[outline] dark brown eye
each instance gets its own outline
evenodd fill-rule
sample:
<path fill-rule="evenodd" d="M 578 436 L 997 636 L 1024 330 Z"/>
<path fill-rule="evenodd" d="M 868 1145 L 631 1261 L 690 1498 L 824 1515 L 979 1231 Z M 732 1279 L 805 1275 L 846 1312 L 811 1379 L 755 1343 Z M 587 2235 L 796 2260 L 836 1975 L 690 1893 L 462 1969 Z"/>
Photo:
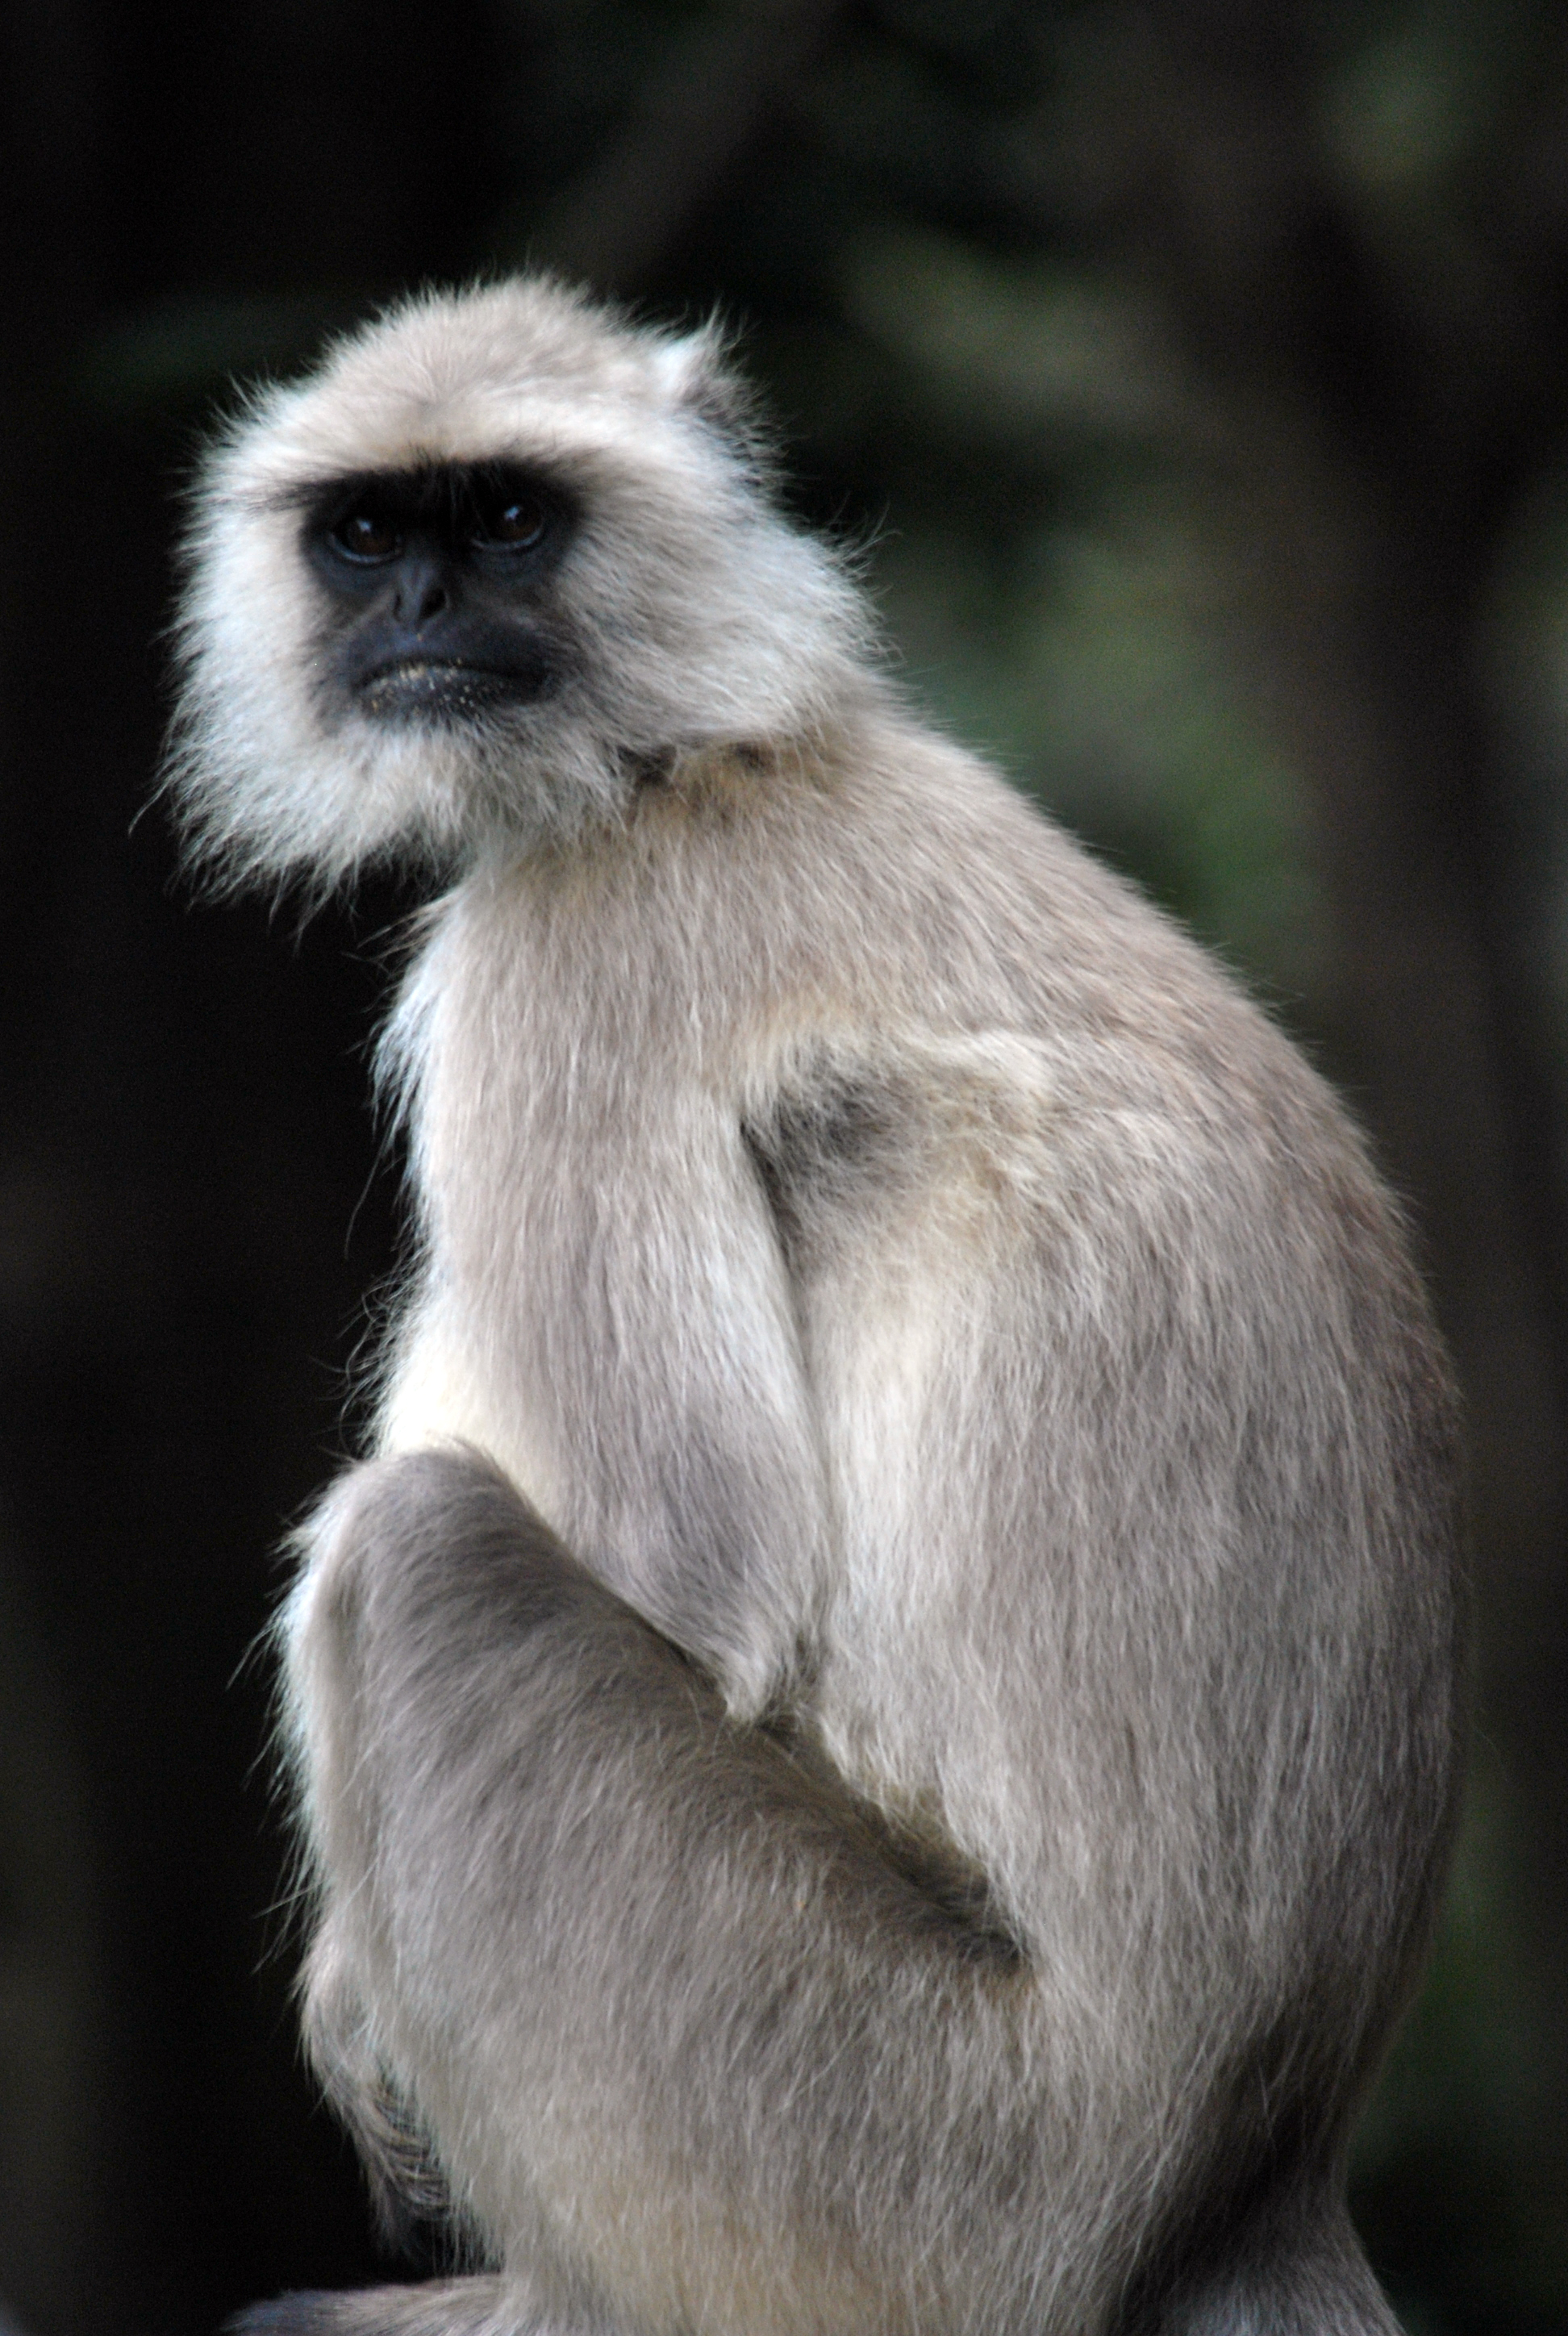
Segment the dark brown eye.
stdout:
<path fill-rule="evenodd" d="M 544 536 L 548 517 L 542 502 L 530 495 L 502 495 L 479 512 L 473 538 L 476 543 L 511 550 L 531 550 Z"/>
<path fill-rule="evenodd" d="M 385 562 L 396 558 L 404 547 L 401 532 L 386 517 L 367 508 L 350 511 L 331 529 L 331 540 L 335 547 L 351 560 L 369 563 Z"/>

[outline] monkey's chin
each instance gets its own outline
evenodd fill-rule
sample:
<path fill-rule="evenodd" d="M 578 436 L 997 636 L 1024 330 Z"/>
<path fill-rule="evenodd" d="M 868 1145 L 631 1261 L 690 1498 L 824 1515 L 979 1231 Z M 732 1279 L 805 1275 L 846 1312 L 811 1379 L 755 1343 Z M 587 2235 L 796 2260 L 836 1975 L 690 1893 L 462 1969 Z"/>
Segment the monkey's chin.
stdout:
<path fill-rule="evenodd" d="M 503 706 L 528 703 L 541 694 L 538 677 L 438 660 L 408 660 L 387 667 L 369 676 L 355 692 L 360 708 L 375 719 L 455 723 L 490 714 Z"/>

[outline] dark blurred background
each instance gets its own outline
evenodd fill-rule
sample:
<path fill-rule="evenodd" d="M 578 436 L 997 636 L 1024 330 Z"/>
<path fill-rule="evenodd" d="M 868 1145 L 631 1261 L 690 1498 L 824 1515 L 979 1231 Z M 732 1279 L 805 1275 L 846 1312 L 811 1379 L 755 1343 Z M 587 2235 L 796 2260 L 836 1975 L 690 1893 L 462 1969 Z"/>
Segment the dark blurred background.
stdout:
<path fill-rule="evenodd" d="M 1220 947 L 1349 1094 L 1408 1205 L 1470 1402 L 1478 1726 L 1461 1855 L 1432 1975 L 1362 2129 L 1354 2198 L 1373 2255 L 1415 2336 L 1536 2336 L 1568 2328 L 1568 16 L 1560 1 L 755 0 L 712 7 L 601 0 L 45 0 L 3 20 L 0 385 L 0 2310 L 41 2336 L 200 2336 L 247 2298 L 368 2276 L 377 2265 L 356 2170 L 300 2072 L 290 2006 L 284 1844 L 266 1772 L 267 1662 L 248 1659 L 278 1590 L 278 1535 L 343 1448 L 346 1379 L 396 1253 L 395 1163 L 378 1163 L 364 1078 L 394 895 L 370 891 L 308 927 L 191 903 L 149 796 L 163 718 L 176 499 L 203 429 L 242 380 L 302 365 L 325 334 L 403 287 L 544 259 L 669 317 L 730 317 L 783 430 L 802 514 L 862 540 L 911 690 Z"/>

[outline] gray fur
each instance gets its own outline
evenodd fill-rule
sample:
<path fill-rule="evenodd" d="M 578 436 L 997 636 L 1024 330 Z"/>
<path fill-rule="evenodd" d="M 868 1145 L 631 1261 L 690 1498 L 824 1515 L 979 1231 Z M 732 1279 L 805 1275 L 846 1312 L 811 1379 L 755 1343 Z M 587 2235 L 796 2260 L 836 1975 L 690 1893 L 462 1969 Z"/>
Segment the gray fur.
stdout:
<path fill-rule="evenodd" d="M 1424 1942 L 1450 1823 L 1457 1734 L 1454 1404 L 1395 1213 L 1336 1103 L 1289 1046 L 1183 935 L 891 696 L 843 571 L 771 510 L 752 447 L 714 428 L 715 349 L 635 330 L 545 283 L 398 311 L 240 425 L 216 456 L 195 541 L 176 784 L 198 850 L 225 874 L 326 882 L 389 851 L 450 862 L 387 1035 L 382 1076 L 406 1115 L 424 1246 L 387 1365 L 378 1450 L 323 1503 L 284 1627 L 290 1735 L 319 1900 L 307 2018 L 317 2062 L 388 2181 L 422 2152 L 502 2282 L 283 2307 L 278 2331 L 1018 2331 L 1066 2336 L 1370 2336 L 1392 2327 L 1343 2217 L 1343 2143 Z M 572 478 L 583 515 L 551 589 L 573 677 L 507 720 L 400 729 L 321 713 L 297 499 L 336 472 L 504 457 Z"/>
<path fill-rule="evenodd" d="M 500 2279 L 475 2278 L 355 2292 L 314 2292 L 291 2293 L 241 2313 L 229 2324 L 224 2336 L 445 2336 L 461 2328 L 463 2336 L 550 2336 L 541 2323 L 519 2321 L 508 2302 Z"/>

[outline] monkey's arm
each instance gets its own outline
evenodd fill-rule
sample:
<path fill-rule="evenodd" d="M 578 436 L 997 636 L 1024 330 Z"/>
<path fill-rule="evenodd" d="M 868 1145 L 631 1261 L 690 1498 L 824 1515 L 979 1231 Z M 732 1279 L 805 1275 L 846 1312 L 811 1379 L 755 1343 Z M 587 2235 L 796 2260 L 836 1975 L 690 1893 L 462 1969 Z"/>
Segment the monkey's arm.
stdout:
<path fill-rule="evenodd" d="M 842 1786 L 763 1731 L 734 1724 L 707 1679 L 570 1557 L 497 1475 L 468 1455 L 427 1453 L 371 1465 L 346 1483 L 293 1615 L 290 1680 L 312 1831 L 329 1893 L 311 1976 L 313 2041 L 330 2077 L 379 2060 L 428 2122 L 450 2179 L 503 2254 L 526 2253 L 543 2219 L 637 2325 L 877 2328 L 947 2318 L 922 2263 L 965 2282 L 978 2325 L 1018 2321 L 1053 2181 L 1076 2145 L 1057 2118 L 1047 2164 L 1038 2091 L 1059 2078 L 1040 2039 L 1025 2041 L 1033 1981 L 1010 1945 L 918 1886 Z"/>
<path fill-rule="evenodd" d="M 427 1223 L 428 1260 L 389 1380 L 380 1448 L 410 1452 L 461 1441 L 490 1455 L 575 1552 L 720 1681 L 729 1709 L 753 1716 L 777 1699 L 820 1611 L 832 1539 L 820 1432 L 802 1358 L 796 1306 L 766 1198 L 733 1106 L 678 1066 L 663 1078 L 657 1112 L 626 1095 L 609 1032 L 589 1028 L 575 1069 L 548 1060 L 512 1112 L 476 1113 L 469 1090 L 482 1088 L 464 973 L 503 949 L 505 936 L 461 899 L 422 979 L 443 995 L 443 1008 L 414 1048 L 423 1060 L 414 1163 Z M 522 975 L 488 1021 L 525 1023 Z M 404 1013 L 417 1028 L 422 1000 L 416 988 Z"/>

